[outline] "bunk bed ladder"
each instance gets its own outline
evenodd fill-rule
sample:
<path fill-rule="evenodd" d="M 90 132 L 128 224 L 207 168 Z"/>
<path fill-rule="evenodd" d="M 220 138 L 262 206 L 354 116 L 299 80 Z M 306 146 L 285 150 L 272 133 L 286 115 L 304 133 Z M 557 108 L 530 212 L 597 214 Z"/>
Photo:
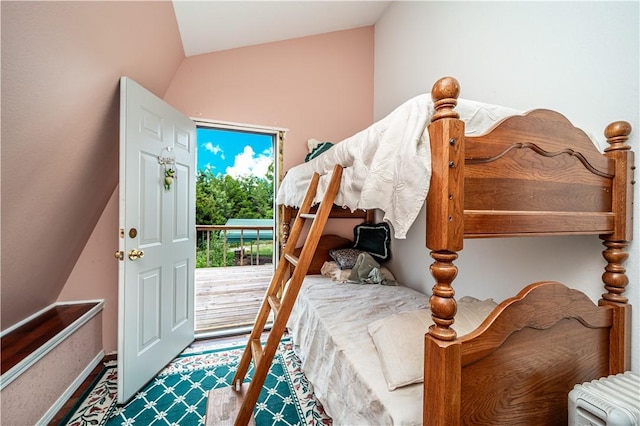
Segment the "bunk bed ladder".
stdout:
<path fill-rule="evenodd" d="M 209 391 L 205 425 L 228 425 L 243 426 L 254 423 L 253 410 L 276 353 L 301 286 L 315 253 L 318 243 L 328 219 L 341 181 L 343 166 L 336 165 L 324 196 L 315 214 L 310 213 L 317 190 L 319 177 L 317 173 L 313 176 L 293 225 L 289 239 L 283 251 L 279 262 L 263 301 L 237 370 L 230 387 Z M 306 220 L 311 220 L 311 226 L 298 257 L 294 254 Z M 274 315 L 274 321 L 263 348 L 261 341 L 271 311 Z M 254 363 L 253 377 L 249 383 L 243 383 L 252 359 Z"/>

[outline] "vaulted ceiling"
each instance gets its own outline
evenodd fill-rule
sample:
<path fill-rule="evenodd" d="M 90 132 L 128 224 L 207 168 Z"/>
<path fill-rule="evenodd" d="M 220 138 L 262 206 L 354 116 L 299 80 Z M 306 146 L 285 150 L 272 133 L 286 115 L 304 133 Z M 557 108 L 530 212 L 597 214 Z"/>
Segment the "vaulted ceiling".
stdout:
<path fill-rule="evenodd" d="M 174 0 L 173 4 L 186 57 L 190 56 L 217 51 L 348 29 L 374 25 L 392 1 L 196 1 Z"/>

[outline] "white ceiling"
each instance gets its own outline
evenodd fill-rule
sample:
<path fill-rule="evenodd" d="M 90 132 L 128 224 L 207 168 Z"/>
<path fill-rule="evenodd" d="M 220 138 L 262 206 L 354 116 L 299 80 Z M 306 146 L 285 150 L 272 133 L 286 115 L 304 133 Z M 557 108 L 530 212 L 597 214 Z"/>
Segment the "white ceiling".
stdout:
<path fill-rule="evenodd" d="M 374 25 L 392 1 L 333 1 L 329 0 L 321 1 L 210 1 L 172 0 L 186 56 L 190 56 L 217 51 L 348 29 Z"/>

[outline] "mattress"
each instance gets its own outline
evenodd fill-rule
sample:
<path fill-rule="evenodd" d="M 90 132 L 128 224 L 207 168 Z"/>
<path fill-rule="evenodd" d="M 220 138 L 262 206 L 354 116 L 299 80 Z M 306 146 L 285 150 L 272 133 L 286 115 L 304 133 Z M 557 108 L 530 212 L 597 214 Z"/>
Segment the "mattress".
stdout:
<path fill-rule="evenodd" d="M 336 425 L 422 425 L 422 403 L 423 383 L 410 384 L 390 391 L 375 344 L 368 330 L 371 323 L 404 312 L 428 309 L 429 303 L 427 296 L 409 288 L 401 286 L 368 285 L 336 282 L 319 274 L 306 277 L 288 322 L 288 328 L 302 361 L 302 370 L 313 386 L 314 393 Z"/>

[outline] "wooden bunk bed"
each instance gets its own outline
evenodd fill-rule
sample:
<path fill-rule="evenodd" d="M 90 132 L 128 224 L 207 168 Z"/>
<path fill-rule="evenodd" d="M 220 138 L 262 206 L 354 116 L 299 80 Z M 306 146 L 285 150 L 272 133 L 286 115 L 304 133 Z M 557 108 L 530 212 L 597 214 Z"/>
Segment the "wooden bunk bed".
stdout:
<path fill-rule="evenodd" d="M 429 302 L 433 324 L 424 337 L 424 367 L 422 423 L 426 425 L 485 424 L 567 424 L 567 395 L 575 384 L 628 370 L 630 363 L 630 306 L 624 294 L 628 280 L 624 266 L 632 234 L 632 195 L 634 154 L 626 142 L 631 131 L 630 123 L 620 121 L 610 124 L 604 131 L 609 145 L 602 155 L 587 135 L 575 127 L 561 114 L 547 110 L 537 110 L 503 119 L 486 134 L 479 136 L 465 136 L 465 124 L 455 110 L 460 89 L 456 79 L 448 77 L 437 81 L 431 92 L 434 111 L 428 126 L 432 172 L 426 204 L 427 220 L 426 245 L 433 259 L 430 270 L 435 282 Z M 597 305 L 581 292 L 555 282 L 540 282 L 527 285 L 514 297 L 500 303 L 475 330 L 463 336 L 456 335 L 455 326 L 458 303 L 454 297 L 455 262 L 466 238 L 495 238 L 519 236 L 584 235 L 599 235 L 606 247 L 602 254 L 607 263 L 602 275 L 605 291 Z M 329 248 L 321 242 L 316 265 L 320 265 Z M 344 245 L 344 240 L 335 239 L 328 243 Z"/>

